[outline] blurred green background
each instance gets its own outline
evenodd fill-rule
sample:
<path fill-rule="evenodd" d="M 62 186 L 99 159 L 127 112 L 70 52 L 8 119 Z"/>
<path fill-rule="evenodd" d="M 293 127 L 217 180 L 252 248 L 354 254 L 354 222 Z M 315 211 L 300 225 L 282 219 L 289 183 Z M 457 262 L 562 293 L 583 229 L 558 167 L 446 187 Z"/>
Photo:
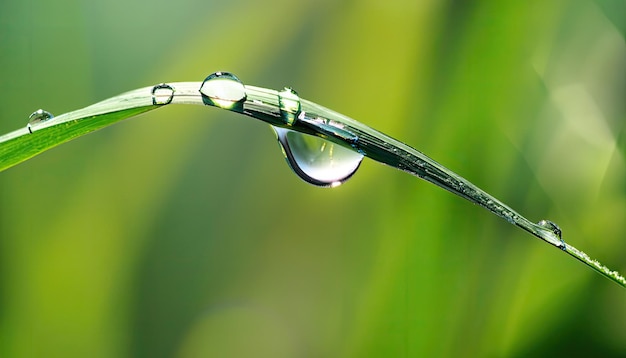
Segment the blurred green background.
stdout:
<path fill-rule="evenodd" d="M 626 356 L 626 291 L 572 259 L 486 211 L 421 180 L 365 159 L 358 174 L 338 189 L 321 189 L 306 184 L 290 172 L 267 125 L 248 118 L 211 108 L 170 106 L 78 139 L 0 173 L 0 357 L 203 357 Z M 289 84 L 304 97 L 345 114 L 408 143 L 472 181 L 534 221 L 547 217 L 562 226 L 565 239 L 614 269 L 626 272 L 626 3 L 622 1 L 286 1 L 79 1 L 9 0 L 0 2 L 0 134 L 25 126 L 29 114 L 40 107 L 58 115 L 132 89 L 167 81 L 200 81 L 211 72 L 225 70 L 237 74 L 244 83 L 278 89 Z"/>

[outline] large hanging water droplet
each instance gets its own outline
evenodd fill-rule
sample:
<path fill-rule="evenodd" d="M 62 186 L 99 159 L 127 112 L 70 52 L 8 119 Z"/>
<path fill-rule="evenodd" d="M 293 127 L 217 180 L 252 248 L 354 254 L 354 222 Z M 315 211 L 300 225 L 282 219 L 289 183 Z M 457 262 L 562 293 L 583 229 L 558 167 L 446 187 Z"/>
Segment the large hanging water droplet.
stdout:
<path fill-rule="evenodd" d="M 161 83 L 153 87 L 151 92 L 152 96 L 152 101 L 153 105 L 166 105 L 172 102 L 174 94 L 174 90 L 169 84 Z"/>
<path fill-rule="evenodd" d="M 33 132 L 32 127 L 37 124 L 47 121 L 55 117 L 51 114 L 51 113 L 42 109 L 38 109 L 38 110 L 34 112 L 29 116 L 29 120 L 27 126 L 28 131 L 31 133 Z"/>
<path fill-rule="evenodd" d="M 300 133 L 289 129 L 283 128 L 273 127 L 277 135 L 278 140 L 288 163 L 294 172 L 302 179 L 311 184 L 324 187 L 335 187 L 341 184 L 351 177 L 357 170 L 363 157 L 362 155 L 358 153 L 334 143 L 315 136 Z"/>
<path fill-rule="evenodd" d="M 301 110 L 301 106 L 299 97 L 296 91 L 290 88 L 286 87 L 283 91 L 279 92 L 279 105 L 281 116 L 286 124 L 291 126 L 294 122 Z"/>
<path fill-rule="evenodd" d="M 246 98 L 246 92 L 243 83 L 233 74 L 226 72 L 215 72 L 207 77 L 203 82 L 199 90 L 205 104 L 225 109 L 241 112 L 243 111 L 243 103 Z"/>

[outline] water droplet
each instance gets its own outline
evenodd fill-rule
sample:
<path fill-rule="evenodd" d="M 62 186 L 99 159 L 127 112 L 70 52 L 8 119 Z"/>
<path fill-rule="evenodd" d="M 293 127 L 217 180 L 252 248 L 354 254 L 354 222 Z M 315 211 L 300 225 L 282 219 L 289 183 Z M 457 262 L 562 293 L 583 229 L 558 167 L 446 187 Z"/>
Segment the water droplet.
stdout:
<path fill-rule="evenodd" d="M 277 135 L 278 140 L 288 163 L 292 169 L 300 178 L 313 185 L 325 187 L 335 187 L 341 184 L 351 177 L 357 170 L 363 157 L 361 154 L 334 143 L 315 136 L 305 134 L 284 128 L 273 127 Z"/>
<path fill-rule="evenodd" d="M 162 84 L 155 85 L 152 89 L 152 101 L 153 105 L 166 105 L 172 102 L 174 94 L 174 90 L 169 84 L 161 83 Z"/>
<path fill-rule="evenodd" d="M 359 139 L 357 135 L 345 129 L 345 125 L 339 122 L 324 118 L 320 117 L 316 117 L 312 118 L 308 116 L 306 112 L 303 111 L 298 115 L 298 119 L 303 122 L 307 123 L 315 127 L 317 132 L 326 135 L 340 138 L 346 142 L 350 143 L 354 148 L 358 150 L 356 144 Z"/>
<path fill-rule="evenodd" d="M 286 87 L 283 91 L 279 92 L 279 104 L 281 116 L 286 124 L 291 126 L 300 113 L 301 107 L 300 100 L 298 95 L 296 91 L 290 88 Z"/>
<path fill-rule="evenodd" d="M 565 242 L 562 238 L 562 232 L 559 226 L 555 223 L 549 220 L 540 220 L 537 224 L 542 227 L 549 230 L 556 238 L 543 237 L 548 241 L 558 247 L 565 250 L 566 248 Z"/>
<path fill-rule="evenodd" d="M 538 225 L 550 230 L 551 231 L 557 236 L 560 238 L 562 233 L 560 227 L 555 223 L 549 220 L 542 220 L 538 222 Z"/>
<path fill-rule="evenodd" d="M 246 92 L 243 83 L 233 74 L 226 72 L 215 72 L 207 77 L 203 82 L 199 90 L 205 104 L 225 109 L 241 112 L 243 111 L 243 103 L 246 98 Z"/>
<path fill-rule="evenodd" d="M 27 125 L 27 128 L 31 134 L 33 132 L 32 127 L 37 124 L 47 121 L 55 117 L 51 114 L 51 113 L 42 109 L 38 109 L 38 110 L 32 113 L 29 117 L 29 121 Z"/>

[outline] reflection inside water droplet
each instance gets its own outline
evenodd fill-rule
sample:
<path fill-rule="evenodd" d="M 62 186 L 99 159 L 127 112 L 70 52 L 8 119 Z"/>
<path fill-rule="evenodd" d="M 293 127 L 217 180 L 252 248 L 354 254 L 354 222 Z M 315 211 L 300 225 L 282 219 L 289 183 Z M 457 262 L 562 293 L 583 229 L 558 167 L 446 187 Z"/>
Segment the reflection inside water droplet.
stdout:
<path fill-rule="evenodd" d="M 29 116 L 29 120 L 27 126 L 28 129 L 31 134 L 33 132 L 32 127 L 37 124 L 47 121 L 55 117 L 51 114 L 51 113 L 42 109 L 38 109 L 38 110 L 34 112 Z"/>
<path fill-rule="evenodd" d="M 199 90 L 205 104 L 225 109 L 234 110 L 239 112 L 243 112 L 243 103 L 246 98 L 246 92 L 243 83 L 233 74 L 226 72 L 215 72 L 207 77 L 203 82 Z"/>
<path fill-rule="evenodd" d="M 174 90 L 169 84 L 161 83 L 162 84 L 155 85 L 152 89 L 152 101 L 153 105 L 166 105 L 172 102 L 174 94 Z"/>
<path fill-rule="evenodd" d="M 284 154 L 288 163 L 292 169 L 300 178 L 313 185 L 325 187 L 335 187 L 341 184 L 351 177 L 357 170 L 363 157 L 362 155 L 358 153 L 334 143 L 315 136 L 300 133 L 289 129 L 273 127 Z"/>

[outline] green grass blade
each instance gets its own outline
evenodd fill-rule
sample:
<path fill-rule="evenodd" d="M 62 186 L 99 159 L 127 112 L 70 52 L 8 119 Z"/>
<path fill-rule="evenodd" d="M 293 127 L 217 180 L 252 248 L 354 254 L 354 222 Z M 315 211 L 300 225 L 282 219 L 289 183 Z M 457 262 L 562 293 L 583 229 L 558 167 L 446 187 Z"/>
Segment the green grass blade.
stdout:
<path fill-rule="evenodd" d="M 574 257 L 605 277 L 626 288 L 626 280 L 618 273 L 609 269 L 579 250 L 561 240 L 560 230 L 555 224 L 544 220 L 537 224 L 531 222 L 473 184 L 409 146 L 345 116 L 305 100 L 303 110 L 291 113 L 299 119 L 292 123 L 284 123 L 281 114 L 279 95 L 277 91 L 245 85 L 247 95 L 241 108 L 230 110 L 256 118 L 272 125 L 286 126 L 303 133 L 319 136 L 343 145 L 381 163 L 400 169 L 431 182 L 481 206 Z M 46 150 L 78 137 L 126 119 L 171 103 L 206 105 L 199 92 L 200 82 L 182 82 L 181 83 L 163 84 L 134 90 L 76 111 L 70 112 L 10 133 L 0 137 L 0 171 L 20 163 Z M 358 134 L 359 144 L 352 143 L 341 134 L 346 130 Z M 172 90 L 163 98 L 158 90 Z M 310 112 L 305 115 L 304 107 Z M 335 123 L 333 128 L 327 123 Z M 324 119 L 323 124 L 318 121 Z"/>
<path fill-rule="evenodd" d="M 7 134 L 0 137 L 0 171 L 7 169 L 49 149 L 78 137 L 105 127 L 120 121 L 159 107 L 146 100 L 146 89 L 140 89 L 95 104 L 86 108 L 64 114 L 47 121 L 33 126 L 32 133 L 25 127 Z"/>

